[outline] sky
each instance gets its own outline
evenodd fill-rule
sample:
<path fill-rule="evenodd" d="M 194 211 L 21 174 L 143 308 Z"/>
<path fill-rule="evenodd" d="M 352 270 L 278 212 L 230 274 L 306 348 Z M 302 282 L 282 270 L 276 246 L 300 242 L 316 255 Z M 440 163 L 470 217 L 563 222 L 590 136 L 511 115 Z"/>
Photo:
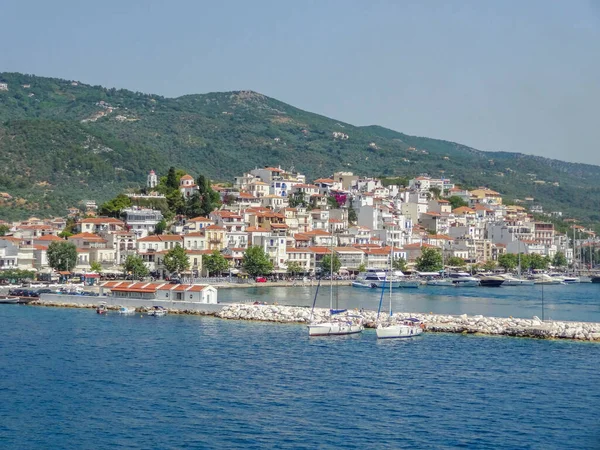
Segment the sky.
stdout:
<path fill-rule="evenodd" d="M 482 150 L 518 152 L 600 166 L 600 0 L 448 1 L 427 0 L 301 1 L 104 0 L 99 2 L 72 0 L 3 0 L 0 12 L 0 71 L 13 71 L 68 79 L 172 97 L 187 94 L 251 89 L 295 106 L 356 125 L 380 125 L 412 135 L 450 140 Z"/>

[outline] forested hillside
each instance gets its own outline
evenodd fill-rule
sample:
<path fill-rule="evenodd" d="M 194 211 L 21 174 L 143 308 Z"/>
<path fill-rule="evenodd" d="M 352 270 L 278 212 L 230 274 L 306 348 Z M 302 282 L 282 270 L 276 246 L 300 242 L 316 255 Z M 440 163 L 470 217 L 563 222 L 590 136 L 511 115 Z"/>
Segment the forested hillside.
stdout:
<path fill-rule="evenodd" d="M 0 190 L 14 197 L 0 204 L 0 219 L 11 219 L 32 215 L 64 214 L 66 208 L 84 199 L 106 200 L 125 188 L 140 186 L 151 168 L 164 175 L 170 165 L 185 169 L 193 175 L 204 174 L 216 180 L 230 181 L 233 176 L 258 166 L 278 165 L 303 171 L 311 178 L 326 176 L 337 170 L 349 170 L 361 175 L 384 176 L 414 176 L 422 173 L 449 177 L 467 187 L 486 185 L 511 198 L 533 197 L 548 210 L 559 210 L 588 220 L 599 221 L 600 190 L 593 182 L 600 177 L 600 166 L 569 163 L 516 153 L 482 152 L 456 143 L 407 135 L 377 126 L 358 127 L 301 110 L 255 92 L 243 91 L 194 95 L 172 98 L 88 85 L 78 82 L 12 73 L 0 73 L 0 82 L 7 83 L 9 90 L 0 90 Z"/>

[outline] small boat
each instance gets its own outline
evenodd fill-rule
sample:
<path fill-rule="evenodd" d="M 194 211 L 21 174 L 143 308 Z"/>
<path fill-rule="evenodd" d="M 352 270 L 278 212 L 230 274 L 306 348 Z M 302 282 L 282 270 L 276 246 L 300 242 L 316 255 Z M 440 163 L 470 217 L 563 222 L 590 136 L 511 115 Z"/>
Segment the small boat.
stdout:
<path fill-rule="evenodd" d="M 131 315 L 136 313 L 136 312 L 135 308 L 131 307 L 120 306 L 118 310 L 118 313 L 124 315 Z"/>
<path fill-rule="evenodd" d="M 167 314 L 167 311 L 164 307 L 160 306 L 153 306 L 151 310 L 148 313 L 149 316 L 157 317 L 164 316 Z"/>
<path fill-rule="evenodd" d="M 96 313 L 99 314 L 107 314 L 108 311 L 106 302 L 100 302 L 97 307 L 96 309 Z"/>
<path fill-rule="evenodd" d="M 541 274 L 534 275 L 534 279 L 533 280 L 535 285 L 562 285 L 567 284 L 561 279 L 549 276 L 548 274 L 543 273 Z"/>
<path fill-rule="evenodd" d="M 591 283 L 598 284 L 596 283 L 600 283 L 600 276 L 592 276 L 591 279 Z"/>
<path fill-rule="evenodd" d="M 361 288 L 375 288 L 377 287 L 375 283 L 372 283 L 357 281 L 356 280 L 351 282 L 352 287 Z"/>
<path fill-rule="evenodd" d="M 16 304 L 20 303 L 20 297 L 16 296 L 0 296 L 0 304 Z"/>

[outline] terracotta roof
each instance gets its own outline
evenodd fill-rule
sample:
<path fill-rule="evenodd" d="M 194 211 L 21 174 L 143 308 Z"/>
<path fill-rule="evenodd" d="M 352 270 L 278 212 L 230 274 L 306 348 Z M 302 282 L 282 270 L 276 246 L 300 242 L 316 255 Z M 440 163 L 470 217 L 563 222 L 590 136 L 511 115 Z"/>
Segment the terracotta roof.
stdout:
<path fill-rule="evenodd" d="M 103 224 L 109 223 L 116 224 L 124 226 L 124 222 L 120 220 L 114 218 L 106 217 L 101 217 L 97 218 L 89 218 L 80 220 L 79 223 Z"/>
<path fill-rule="evenodd" d="M 464 206 L 463 207 L 459 207 L 452 210 L 452 213 L 457 214 L 474 214 L 475 212 L 474 210 L 468 207 Z"/>
<path fill-rule="evenodd" d="M 267 167 L 263 169 L 266 170 L 277 172 L 283 172 L 283 170 L 278 168 L 271 167 Z"/>
<path fill-rule="evenodd" d="M 205 217 L 196 217 L 187 220 L 188 222 L 192 221 L 193 222 L 209 222 L 213 223 L 213 220 L 210 219 Z"/>
<path fill-rule="evenodd" d="M 34 239 L 37 241 L 61 241 L 64 239 L 57 237 L 59 236 L 51 235 L 45 235 Z"/>
<path fill-rule="evenodd" d="M 184 175 L 180 178 L 180 182 L 182 180 L 192 180 L 194 179 L 191 175 L 187 174 L 185 175 Z"/>
<path fill-rule="evenodd" d="M 261 227 L 247 227 L 246 230 L 246 232 L 252 233 L 253 232 L 262 232 L 267 233 L 270 231 L 266 229 Z"/>
<path fill-rule="evenodd" d="M 217 225 L 210 225 L 204 228 L 206 230 L 224 230 L 226 229 L 222 227 Z"/>

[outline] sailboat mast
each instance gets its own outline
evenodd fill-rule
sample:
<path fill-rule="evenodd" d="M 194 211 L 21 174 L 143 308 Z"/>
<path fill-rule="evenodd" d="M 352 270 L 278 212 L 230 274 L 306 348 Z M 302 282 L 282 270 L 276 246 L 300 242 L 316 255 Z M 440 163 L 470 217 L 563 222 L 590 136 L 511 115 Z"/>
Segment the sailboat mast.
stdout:
<path fill-rule="evenodd" d="M 333 223 L 331 226 L 331 234 L 330 265 L 330 312 L 333 308 Z"/>
<path fill-rule="evenodd" d="M 392 315 L 392 295 L 393 273 L 393 258 L 394 254 L 393 252 L 394 248 L 393 235 L 393 227 L 392 225 L 391 242 L 390 264 L 390 272 L 389 270 L 390 276 L 389 297 L 389 310 L 390 318 Z"/>

